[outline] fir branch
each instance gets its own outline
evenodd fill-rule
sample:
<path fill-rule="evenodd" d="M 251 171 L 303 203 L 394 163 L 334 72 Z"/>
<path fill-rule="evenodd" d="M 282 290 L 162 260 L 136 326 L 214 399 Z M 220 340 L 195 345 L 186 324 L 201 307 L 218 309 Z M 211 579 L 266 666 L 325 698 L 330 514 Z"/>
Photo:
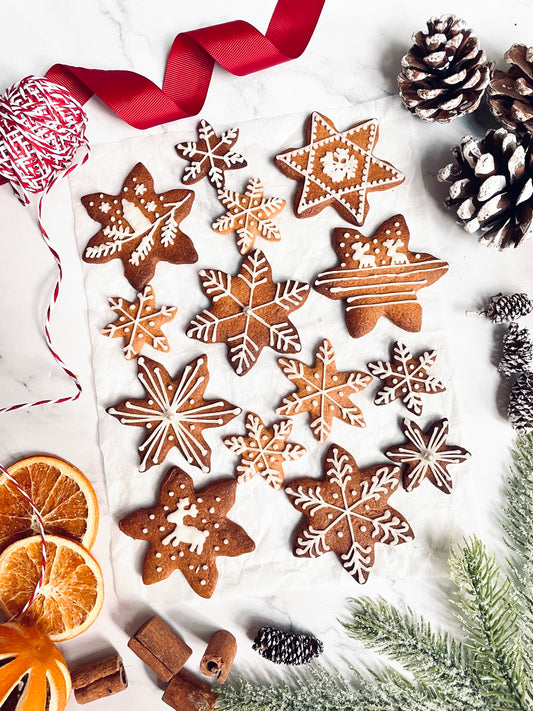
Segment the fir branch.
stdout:
<path fill-rule="evenodd" d="M 484 692 L 490 700 L 490 708 L 496 711 L 524 711 L 528 708 L 525 702 L 526 692 L 523 658 L 523 646 L 514 589 L 510 579 L 503 579 L 500 568 L 494 556 L 489 554 L 482 543 L 475 536 L 460 549 L 452 549 L 450 559 L 450 577 L 458 587 L 455 606 L 477 669 L 484 679 Z"/>

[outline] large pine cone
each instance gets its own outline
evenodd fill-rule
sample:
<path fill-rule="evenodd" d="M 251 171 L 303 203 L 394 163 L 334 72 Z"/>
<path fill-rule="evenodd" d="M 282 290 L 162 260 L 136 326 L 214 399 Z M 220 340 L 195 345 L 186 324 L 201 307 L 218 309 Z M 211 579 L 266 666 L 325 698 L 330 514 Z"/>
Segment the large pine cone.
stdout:
<path fill-rule="evenodd" d="M 478 107 L 489 80 L 492 66 L 487 60 L 485 52 L 479 49 L 479 41 L 466 26 L 465 21 L 457 18 L 453 15 L 444 15 L 439 18 L 433 17 L 427 22 L 428 32 L 419 31 L 412 36 L 414 44 L 409 51 L 401 60 L 402 70 L 398 77 L 398 84 L 402 100 L 407 109 L 424 120 L 447 123 L 456 118 L 472 112 Z"/>
<path fill-rule="evenodd" d="M 532 138 L 527 134 L 521 137 L 504 129 L 489 130 L 484 139 L 478 140 L 466 135 L 452 150 L 456 163 L 451 163 L 440 170 L 437 177 L 442 182 L 451 183 L 446 201 L 447 206 L 456 208 L 459 221 L 467 232 L 472 233 L 481 230 L 480 240 L 499 248 L 516 247 L 533 232 L 533 179 Z"/>
<path fill-rule="evenodd" d="M 525 130 L 533 135 L 533 47 L 528 48 L 521 44 L 515 44 L 508 50 L 504 56 L 505 61 L 511 65 L 507 72 L 496 70 L 489 85 L 488 94 L 489 107 L 493 115 L 507 128 L 519 131 Z"/>

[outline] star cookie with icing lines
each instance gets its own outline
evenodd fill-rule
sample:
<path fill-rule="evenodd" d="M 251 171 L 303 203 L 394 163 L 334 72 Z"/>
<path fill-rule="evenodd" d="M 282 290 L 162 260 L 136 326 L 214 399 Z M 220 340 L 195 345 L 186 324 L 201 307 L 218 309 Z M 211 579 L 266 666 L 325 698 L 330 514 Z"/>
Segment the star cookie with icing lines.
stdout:
<path fill-rule="evenodd" d="M 191 361 L 173 378 L 161 364 L 149 358 L 142 356 L 137 359 L 138 377 L 146 392 L 146 397 L 137 399 L 128 398 L 107 409 L 108 413 L 117 418 L 122 424 L 140 427 L 146 429 L 146 437 L 139 447 L 140 471 L 145 471 L 155 465 L 162 463 L 172 448 L 176 447 L 189 464 L 196 466 L 204 472 L 210 472 L 211 449 L 204 439 L 203 429 L 223 426 L 240 413 L 241 409 L 221 399 L 208 401 L 203 397 L 209 381 L 207 356 L 203 355 Z"/>
<path fill-rule="evenodd" d="M 176 189 L 161 193 L 155 191 L 152 175 L 142 163 L 138 163 L 127 176 L 119 194 L 96 193 L 84 196 L 81 200 L 90 217 L 101 224 L 101 228 L 89 241 L 83 252 L 83 261 L 90 263 L 106 263 L 113 259 L 120 259 L 123 263 L 125 277 L 137 291 L 142 290 L 154 276 L 157 264 L 161 261 L 177 264 L 189 264 L 197 261 L 198 256 L 190 238 L 181 231 L 180 224 L 190 212 L 195 195 L 191 190 Z"/>
<path fill-rule="evenodd" d="M 402 466 L 402 480 L 405 490 L 411 491 L 420 485 L 424 479 L 428 479 L 433 485 L 445 493 L 450 494 L 452 490 L 453 482 L 448 470 L 449 465 L 462 463 L 470 457 L 470 453 L 465 449 L 456 445 L 448 445 L 447 441 L 449 426 L 448 420 L 444 418 L 432 422 L 424 432 L 416 423 L 406 418 L 402 424 L 402 430 L 408 441 L 401 444 L 389 447 L 385 453 L 388 458 Z"/>
<path fill-rule="evenodd" d="M 209 598 L 213 595 L 218 579 L 217 559 L 220 555 L 234 557 L 253 551 L 256 545 L 242 527 L 226 517 L 234 504 L 237 484 L 234 479 L 219 479 L 196 492 L 190 476 L 177 467 L 172 467 L 164 477 L 160 486 L 157 503 L 153 506 L 134 511 L 119 521 L 119 527 L 127 535 L 135 539 L 147 541 L 150 545 L 143 558 L 142 577 L 144 583 L 150 585 L 168 578 L 175 570 L 180 570 L 191 587 L 200 597 Z"/>
<path fill-rule="evenodd" d="M 281 198 L 264 198 L 264 190 L 261 180 L 253 177 L 248 183 L 245 193 L 241 194 L 228 188 L 218 191 L 218 199 L 228 209 L 226 213 L 217 219 L 212 226 L 214 230 L 222 234 L 228 234 L 235 232 L 237 236 L 237 246 L 241 254 L 245 255 L 253 248 L 256 238 L 260 236 L 271 241 L 278 241 L 282 238 L 279 229 L 271 219 L 277 215 L 285 208 L 286 201 Z"/>
<path fill-rule="evenodd" d="M 338 265 L 318 275 L 313 285 L 314 289 L 328 298 L 345 301 L 345 322 L 351 337 L 360 337 L 371 331 L 382 316 L 404 330 L 412 332 L 420 331 L 422 323 L 422 308 L 417 299 L 417 293 L 420 289 L 429 286 L 442 277 L 448 271 L 448 264 L 428 253 L 413 252 L 408 249 L 410 234 L 404 217 L 398 214 L 382 223 L 370 239 L 364 236 L 357 230 L 341 228 L 333 230 L 333 245 L 338 258 Z"/>
<path fill-rule="evenodd" d="M 139 355 L 144 346 L 148 345 L 158 351 L 168 352 L 170 348 L 167 338 L 161 328 L 173 319 L 178 311 L 176 306 L 163 306 L 157 311 L 155 307 L 155 294 L 151 285 L 147 285 L 143 292 L 137 293 L 137 299 L 131 302 L 119 297 L 109 299 L 109 304 L 118 317 L 115 321 L 109 324 L 102 330 L 102 334 L 114 338 L 122 337 L 124 341 L 123 353 L 126 359 L 131 359 Z"/>
<path fill-rule="evenodd" d="M 289 279 L 278 284 L 273 281 L 271 267 L 262 251 L 254 249 L 242 261 L 238 274 L 234 276 L 218 270 L 211 269 L 199 271 L 203 292 L 212 302 L 211 308 L 203 310 L 190 324 L 186 332 L 187 336 L 206 343 L 225 342 L 227 347 L 228 360 L 237 375 L 244 375 L 254 366 L 263 348 L 267 346 L 279 352 L 294 353 L 301 349 L 300 340 L 296 329 L 289 319 L 289 315 L 304 304 L 309 294 L 309 284 Z"/>
<path fill-rule="evenodd" d="M 342 132 L 337 130 L 330 119 L 314 111 L 307 120 L 306 145 L 280 153 L 274 159 L 275 164 L 287 177 L 297 180 L 300 184 L 294 197 L 294 212 L 297 217 L 303 218 L 313 216 L 330 204 L 342 218 L 353 224 L 362 225 L 369 209 L 368 193 L 394 188 L 404 181 L 404 175 L 391 164 L 376 157 L 373 152 L 379 136 L 379 125 L 377 119 L 370 119 L 359 123 Z"/>
<path fill-rule="evenodd" d="M 374 563 L 376 543 L 396 545 L 413 540 L 414 536 L 412 529 L 403 515 L 389 505 L 388 500 L 399 484 L 400 468 L 392 465 L 376 465 L 360 471 L 353 456 L 337 444 L 332 444 L 327 451 L 324 464 L 324 477 L 319 480 L 308 477 L 294 479 L 284 488 L 292 504 L 305 517 L 298 527 L 293 539 L 293 554 L 298 557 L 316 558 L 330 551 L 334 552 L 347 572 L 360 584 L 366 583 Z"/>
<path fill-rule="evenodd" d="M 236 469 L 236 478 L 238 483 L 246 482 L 252 479 L 256 474 L 260 474 L 274 489 L 280 489 L 283 485 L 285 476 L 283 467 L 285 463 L 297 460 L 306 453 L 305 448 L 297 443 L 286 442 L 292 430 L 292 423 L 288 420 L 277 420 L 270 428 L 266 428 L 260 417 L 252 412 L 248 412 L 245 423 L 248 436 L 231 436 L 223 440 L 226 447 L 241 456 L 241 460 Z"/>
<path fill-rule="evenodd" d="M 372 374 L 383 381 L 384 385 L 377 393 L 374 401 L 376 405 L 385 405 L 398 398 L 402 400 L 408 410 L 417 416 L 422 413 L 423 405 L 422 394 L 435 394 L 445 391 L 446 387 L 443 382 L 428 372 L 433 365 L 437 356 L 436 350 L 426 351 L 418 357 L 414 357 L 409 349 L 402 342 L 395 342 L 392 348 L 392 357 L 390 362 L 377 361 L 366 364 Z"/>
<path fill-rule="evenodd" d="M 329 437 L 334 417 L 354 426 L 365 427 L 365 422 L 360 408 L 354 405 L 351 399 L 353 395 L 369 385 L 372 380 L 371 376 L 361 371 L 339 372 L 335 362 L 335 352 L 330 342 L 325 338 L 316 351 L 315 364 L 311 367 L 298 360 L 281 358 L 278 363 L 284 374 L 298 387 L 295 392 L 283 398 L 276 410 L 277 415 L 292 416 L 305 412 L 309 412 L 310 426 L 313 434 L 321 443 Z"/>
<path fill-rule="evenodd" d="M 246 166 L 247 162 L 244 157 L 232 149 L 238 138 L 239 130 L 235 128 L 228 129 L 218 136 L 210 124 L 202 119 L 197 126 L 198 141 L 189 141 L 178 144 L 174 147 L 178 155 L 191 163 L 185 169 L 182 176 L 182 182 L 186 185 L 195 183 L 207 176 L 210 183 L 217 189 L 223 189 L 225 182 L 225 171 L 236 169 Z"/>

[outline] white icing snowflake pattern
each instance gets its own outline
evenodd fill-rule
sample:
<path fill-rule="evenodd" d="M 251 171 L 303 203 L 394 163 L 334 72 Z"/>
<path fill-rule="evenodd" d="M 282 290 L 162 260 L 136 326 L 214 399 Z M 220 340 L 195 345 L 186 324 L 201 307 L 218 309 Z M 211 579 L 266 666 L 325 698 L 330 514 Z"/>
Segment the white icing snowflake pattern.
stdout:
<path fill-rule="evenodd" d="M 334 151 L 328 151 L 320 160 L 324 174 L 328 176 L 335 183 L 341 182 L 345 180 L 353 179 L 356 175 L 359 162 L 356 156 L 350 154 L 349 150 L 345 148 L 341 148 L 337 147 Z"/>
<path fill-rule="evenodd" d="M 153 201 L 149 201 L 145 206 L 147 211 L 150 212 L 155 212 L 155 211 L 157 208 L 157 204 Z"/>
<path fill-rule="evenodd" d="M 111 207 L 109 203 L 107 202 L 102 202 L 101 204 L 100 202 L 99 209 L 101 213 L 107 214 L 111 209 Z"/>
<path fill-rule="evenodd" d="M 144 195 L 147 191 L 147 189 L 144 183 L 138 183 L 135 187 L 134 189 L 135 195 L 140 196 Z"/>
<path fill-rule="evenodd" d="M 345 569 L 359 583 L 363 584 L 367 580 L 375 558 L 374 548 L 377 542 L 389 545 L 396 545 L 412 540 L 414 536 L 411 528 L 403 515 L 388 505 L 388 499 L 399 484 L 400 467 L 380 464 L 361 471 L 352 456 L 340 446 L 333 444 L 328 450 L 325 461 L 325 477 L 321 481 L 307 477 L 292 481 L 285 490 L 295 508 L 305 515 L 306 519 L 300 526 L 295 536 L 293 551 L 296 556 L 315 558 L 329 551 L 334 551 Z"/>

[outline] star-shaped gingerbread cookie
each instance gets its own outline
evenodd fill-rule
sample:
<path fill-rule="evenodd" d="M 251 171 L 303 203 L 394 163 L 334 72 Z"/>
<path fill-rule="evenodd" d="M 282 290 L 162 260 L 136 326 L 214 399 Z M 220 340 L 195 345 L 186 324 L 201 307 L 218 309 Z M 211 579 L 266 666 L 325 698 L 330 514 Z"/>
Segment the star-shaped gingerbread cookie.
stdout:
<path fill-rule="evenodd" d="M 212 302 L 211 308 L 203 311 L 191 322 L 186 332 L 189 337 L 208 343 L 226 342 L 229 363 L 238 375 L 244 375 L 252 368 L 263 348 L 268 346 L 279 352 L 292 353 L 300 350 L 300 340 L 295 327 L 288 318 L 291 313 L 303 305 L 309 295 L 309 287 L 307 283 L 291 280 L 279 283 L 273 282 L 271 267 L 262 251 L 255 249 L 242 260 L 238 274 L 233 276 L 221 271 L 212 269 L 200 271 L 202 289 Z"/>
<path fill-rule="evenodd" d="M 92 219 L 100 223 L 102 227 L 89 241 L 83 252 L 83 261 L 91 263 L 105 263 L 113 259 L 119 259 L 123 262 L 125 277 L 136 290 L 141 291 L 154 276 L 158 262 L 163 261 L 175 264 L 187 264 L 197 262 L 198 256 L 190 238 L 181 231 L 179 225 L 191 210 L 195 194 L 189 190 L 177 189 L 161 193 L 155 192 L 152 175 L 142 163 L 138 163 L 127 176 L 119 194 L 95 193 L 82 197 L 81 201 Z"/>
<path fill-rule="evenodd" d="M 201 120 L 198 125 L 198 141 L 189 141 L 174 146 L 179 156 L 191 163 L 185 168 L 182 178 L 183 184 L 187 185 L 195 183 L 207 176 L 208 179 L 215 188 L 220 189 L 224 187 L 225 181 L 225 171 L 245 167 L 247 163 L 243 156 L 232 150 L 238 138 L 239 133 L 238 129 L 232 128 L 222 133 L 219 138 L 208 121 Z"/>
<path fill-rule="evenodd" d="M 204 429 L 225 425 L 240 413 L 241 409 L 223 400 L 205 400 L 203 396 L 209 381 L 207 357 L 203 355 L 189 362 L 174 379 L 160 363 L 144 356 L 137 358 L 138 377 L 146 392 L 146 397 L 140 399 L 128 398 L 107 409 L 108 413 L 116 417 L 122 424 L 143 427 L 146 431 L 146 437 L 138 449 L 140 460 L 140 472 L 162 463 L 171 449 L 176 447 L 188 463 L 200 468 L 204 472 L 210 471 L 211 451 L 203 436 Z"/>
<path fill-rule="evenodd" d="M 282 400 L 275 413 L 291 417 L 304 412 L 309 412 L 310 426 L 315 438 L 323 443 L 330 434 L 333 418 L 338 418 L 351 425 L 364 427 L 365 423 L 361 409 L 353 404 L 351 397 L 364 388 L 372 381 L 372 376 L 360 371 L 338 372 L 335 362 L 335 352 L 330 342 L 325 338 L 317 349 L 314 365 L 311 367 L 298 360 L 281 358 L 278 362 L 283 372 L 297 387 L 296 391 Z"/>
<path fill-rule="evenodd" d="M 392 348 L 392 357 L 390 362 L 379 361 L 371 362 L 367 366 L 372 374 L 383 381 L 384 385 L 377 393 L 374 401 L 376 405 L 385 405 L 398 398 L 402 400 L 408 410 L 416 415 L 421 415 L 423 406 L 422 394 L 434 394 L 442 392 L 446 389 L 445 385 L 437 378 L 431 375 L 428 371 L 435 362 L 437 354 L 435 350 L 425 352 L 418 357 L 414 357 L 408 348 L 403 343 L 395 342 Z"/>
<path fill-rule="evenodd" d="M 234 504 L 237 484 L 234 479 L 217 480 L 196 492 L 191 477 L 177 467 L 172 467 L 161 482 L 157 503 L 153 506 L 132 512 L 119 522 L 120 529 L 133 539 L 149 541 L 149 547 L 143 559 L 142 578 L 145 584 L 152 584 L 168 578 L 174 570 L 180 570 L 193 590 L 202 597 L 211 598 L 218 580 L 217 557 L 222 556 L 234 557 L 253 551 L 256 545 L 242 527 L 227 518 L 227 513 Z"/>
<path fill-rule="evenodd" d="M 403 420 L 402 430 L 408 441 L 388 448 L 385 454 L 390 459 L 396 463 L 402 465 L 402 480 L 405 490 L 411 491 L 422 483 L 426 478 L 436 487 L 447 494 L 451 494 L 453 482 L 448 470 L 448 465 L 461 463 L 470 457 L 470 453 L 465 449 L 456 445 L 447 445 L 449 424 L 448 420 L 444 418 L 432 422 L 424 432 L 416 423 L 408 419 Z"/>
<path fill-rule="evenodd" d="M 119 297 L 109 299 L 109 305 L 117 315 L 117 319 L 102 330 L 102 334 L 113 338 L 122 337 L 124 341 L 123 353 L 126 359 L 131 359 L 139 355 L 144 345 L 148 345 L 159 351 L 168 352 L 169 348 L 168 340 L 162 330 L 163 326 L 174 318 L 177 312 L 177 307 L 171 306 L 164 306 L 156 311 L 155 304 L 155 294 L 151 285 L 147 285 L 143 292 L 137 293 L 137 299 L 131 302 Z"/>
<path fill-rule="evenodd" d="M 404 175 L 392 165 L 376 157 L 373 152 L 379 135 L 379 125 L 377 119 L 370 119 L 359 123 L 342 132 L 337 131 L 331 120 L 317 112 L 313 112 L 307 121 L 306 145 L 281 153 L 275 157 L 274 162 L 285 175 L 301 183 L 294 197 L 294 214 L 301 218 L 313 216 L 330 204 L 342 218 L 353 224 L 360 225 L 364 222 L 369 208 L 367 196 L 369 192 L 388 190 L 404 182 Z"/>
<path fill-rule="evenodd" d="M 281 237 L 279 230 L 271 219 L 284 209 L 286 201 L 280 198 L 264 198 L 264 188 L 259 178 L 253 178 L 248 183 L 245 193 L 241 194 L 228 188 L 218 191 L 218 199 L 224 206 L 228 208 L 227 212 L 216 220 L 212 227 L 216 231 L 222 234 L 228 234 L 235 232 L 237 236 L 237 246 L 242 255 L 246 254 L 253 248 L 256 238 L 260 236 L 271 241 L 279 241 Z"/>
<path fill-rule="evenodd" d="M 324 478 L 319 480 L 308 477 L 295 479 L 286 486 L 285 490 L 292 504 L 305 518 L 299 526 L 294 537 L 293 552 L 296 557 L 315 558 L 332 550 L 348 573 L 359 583 L 365 583 L 374 563 L 376 542 L 394 546 L 414 539 L 413 531 L 403 515 L 389 505 L 388 499 L 398 486 L 400 475 L 400 467 L 388 465 L 378 465 L 360 470 L 351 454 L 338 445 L 332 443 L 326 454 L 324 466 Z"/>
<path fill-rule="evenodd" d="M 409 231 L 403 215 L 396 215 L 383 223 L 370 238 L 363 236 L 358 230 L 341 228 L 333 230 L 333 244 L 339 263 L 331 269 L 319 274 L 314 283 L 314 289 L 328 298 L 345 301 L 345 322 L 351 337 L 360 337 L 372 330 L 379 319 L 384 316 L 402 329 L 412 332 L 420 331 L 422 323 L 422 308 L 417 299 L 417 292 L 435 282 L 447 272 L 448 264 L 430 254 L 410 251 L 408 247 Z"/>
<path fill-rule="evenodd" d="M 292 430 L 292 423 L 288 420 L 277 420 L 270 428 L 266 428 L 260 417 L 251 411 L 247 416 L 245 424 L 248 436 L 231 436 L 223 440 L 225 446 L 242 457 L 236 469 L 236 478 L 238 483 L 246 482 L 253 478 L 256 474 L 260 474 L 275 489 L 280 489 L 284 482 L 284 464 L 298 459 L 307 452 L 304 447 L 296 443 L 286 442 Z"/>

